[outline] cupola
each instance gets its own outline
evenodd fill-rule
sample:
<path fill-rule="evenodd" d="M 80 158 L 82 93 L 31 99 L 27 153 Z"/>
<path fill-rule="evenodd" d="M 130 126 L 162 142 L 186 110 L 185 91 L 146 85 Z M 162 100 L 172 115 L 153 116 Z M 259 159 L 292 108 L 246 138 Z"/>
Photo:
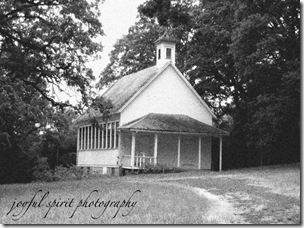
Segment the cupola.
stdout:
<path fill-rule="evenodd" d="M 170 62 L 175 65 L 175 53 L 177 40 L 171 35 L 170 34 L 168 30 L 158 39 L 157 39 L 155 43 L 156 47 L 156 65 L 159 67 L 163 66 L 165 63 Z"/>

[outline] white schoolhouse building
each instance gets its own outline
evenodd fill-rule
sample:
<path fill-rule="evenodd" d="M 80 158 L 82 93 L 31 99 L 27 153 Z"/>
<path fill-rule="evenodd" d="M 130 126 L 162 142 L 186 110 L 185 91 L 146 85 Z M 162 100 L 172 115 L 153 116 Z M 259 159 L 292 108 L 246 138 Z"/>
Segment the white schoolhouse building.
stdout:
<path fill-rule="evenodd" d="M 101 170 L 106 173 L 120 167 L 124 169 L 138 169 L 153 165 L 163 165 L 169 167 L 176 167 L 188 169 L 211 169 L 211 137 L 219 137 L 219 171 L 222 166 L 222 137 L 230 134 L 213 126 L 213 121 L 216 117 L 207 105 L 197 93 L 175 65 L 175 41 L 166 33 L 156 41 L 156 65 L 132 74 L 121 77 L 102 96 L 111 101 L 114 107 L 108 120 L 104 122 L 101 114 L 97 111 L 90 109 L 76 120 L 78 126 L 77 149 L 77 166 Z M 94 127 L 89 120 L 93 117 L 98 119 L 99 127 Z"/>

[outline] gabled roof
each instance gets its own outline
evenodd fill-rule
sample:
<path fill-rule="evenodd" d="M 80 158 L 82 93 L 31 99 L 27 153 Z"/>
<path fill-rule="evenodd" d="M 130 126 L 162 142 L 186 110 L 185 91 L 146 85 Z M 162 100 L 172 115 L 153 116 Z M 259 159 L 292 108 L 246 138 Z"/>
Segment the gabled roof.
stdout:
<path fill-rule="evenodd" d="M 212 116 L 212 117 L 216 119 L 216 117 L 213 113 L 208 106 L 196 92 L 194 89 L 177 68 L 170 61 L 160 68 L 156 66 L 151 67 L 129 75 L 127 75 L 121 78 L 101 96 L 112 101 L 114 107 L 113 112 L 120 112 L 124 110 L 128 105 L 130 103 L 155 79 L 169 66 L 172 66 L 181 79 L 186 83 L 188 87 L 193 93 L 201 103 L 209 112 Z"/>
<path fill-rule="evenodd" d="M 159 38 L 155 41 L 155 44 L 158 44 L 162 42 L 173 43 L 178 43 L 178 41 L 167 29 L 164 34 Z"/>
<path fill-rule="evenodd" d="M 165 69 L 169 64 L 165 64 L 163 67 L 159 68 L 157 66 L 153 66 L 137 72 L 124 76 L 119 79 L 102 95 L 105 99 L 109 99 L 112 103 L 114 108 L 110 111 L 113 113 L 119 113 L 124 106 L 132 99 L 135 98 L 138 93 Z M 99 117 L 102 115 L 99 110 L 95 110 L 90 107 L 86 112 L 74 120 L 75 123 L 86 121 L 94 117 Z"/>
<path fill-rule="evenodd" d="M 99 121 L 104 121 L 102 113 L 98 110 L 96 110 L 92 108 L 88 108 L 83 114 L 79 116 L 75 119 L 73 120 L 73 124 L 78 124 L 82 123 L 84 124 L 88 124 L 92 123 L 89 121 L 93 118 L 94 118 Z M 119 113 L 112 113 L 114 114 L 109 117 L 111 118 L 107 118 L 107 121 L 117 121 L 119 118 Z"/>
<path fill-rule="evenodd" d="M 74 124 L 77 124 L 81 122 L 86 121 L 92 118 L 96 118 L 101 116 L 101 114 L 99 110 L 95 110 L 91 108 L 88 108 L 83 114 L 79 116 L 74 120 L 73 121 Z"/>
<path fill-rule="evenodd" d="M 105 99 L 110 99 L 114 107 L 112 110 L 112 113 L 120 113 L 147 87 L 169 66 L 172 66 L 175 71 L 179 76 L 187 85 L 188 87 L 205 108 L 209 111 L 213 118 L 217 118 L 208 106 L 196 92 L 194 89 L 186 79 L 176 67 L 170 61 L 161 67 L 153 66 L 137 72 L 124 76 L 119 79 L 102 95 Z M 79 122 L 84 121 L 92 117 L 98 117 L 102 114 L 98 111 L 93 110 L 89 110 L 81 116 L 76 119 L 75 122 Z"/>
<path fill-rule="evenodd" d="M 128 102 L 140 91 L 164 70 L 169 64 L 165 64 L 163 67 L 159 68 L 156 66 L 150 67 L 140 71 L 122 77 L 115 82 L 112 87 L 109 88 L 102 96 L 107 99 L 111 100 L 114 107 L 113 112 L 120 112 L 124 105 Z"/>
<path fill-rule="evenodd" d="M 206 124 L 202 122 L 190 117 L 186 115 L 168 114 L 162 114 L 150 113 L 142 117 L 126 124 L 122 125 L 119 129 L 124 130 L 136 131 L 149 132 L 170 133 L 191 134 L 198 134 L 214 136 L 227 136 L 231 133 Z"/>

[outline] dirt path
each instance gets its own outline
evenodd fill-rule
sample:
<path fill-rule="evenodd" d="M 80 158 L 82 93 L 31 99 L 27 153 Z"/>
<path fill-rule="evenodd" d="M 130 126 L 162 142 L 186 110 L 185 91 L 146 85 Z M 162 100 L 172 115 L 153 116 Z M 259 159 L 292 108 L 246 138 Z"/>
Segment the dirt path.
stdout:
<path fill-rule="evenodd" d="M 150 184 L 156 184 L 160 185 L 173 187 L 178 188 L 185 189 L 194 193 L 199 196 L 209 200 L 210 202 L 210 209 L 208 213 L 204 218 L 207 222 L 207 224 L 249 224 L 245 220 L 245 218 L 240 214 L 244 214 L 239 209 L 235 208 L 232 202 L 227 198 L 225 196 L 213 194 L 205 189 L 191 186 L 187 184 L 180 183 L 176 183 L 176 181 L 187 180 L 196 180 L 200 179 L 201 180 L 207 178 L 193 177 L 181 177 L 177 178 L 162 178 L 161 180 L 157 179 L 143 180 L 133 180 L 129 182 L 132 182 Z"/>
<path fill-rule="evenodd" d="M 217 217 L 226 217 L 231 219 L 228 223 L 235 223 L 268 224 L 300 224 L 300 186 L 298 176 L 291 174 L 290 175 L 286 174 L 278 178 L 282 173 L 266 176 L 250 175 L 251 174 L 242 175 L 222 175 L 210 177 L 181 179 L 176 180 L 172 179 L 171 181 L 200 189 L 205 189 L 200 192 L 208 191 L 204 195 L 212 199 L 216 201 L 218 206 L 214 208 L 214 214 L 218 216 L 220 207 L 227 208 L 225 209 L 220 209 L 221 215 Z M 293 179 L 298 179 L 294 182 L 292 182 Z M 166 182 L 170 182 L 168 179 Z"/>
<path fill-rule="evenodd" d="M 295 167 L 291 165 L 284 168 L 286 166 L 278 166 L 246 169 L 236 172 L 226 172 L 214 174 L 199 174 L 183 176 L 177 175 L 172 175 L 168 177 L 152 178 L 147 179 L 146 182 L 152 183 L 173 184 L 186 187 L 197 194 L 208 199 L 212 202 L 212 206 L 207 218 L 210 221 L 215 220 L 220 223 L 225 224 L 234 224 L 232 223 L 245 224 L 300 224 L 300 165 Z"/>
<path fill-rule="evenodd" d="M 244 218 L 240 215 L 239 210 L 235 208 L 231 202 L 224 197 L 222 196 L 212 194 L 206 190 L 201 188 L 192 188 L 197 194 L 210 200 L 213 204 L 206 218 L 210 223 L 214 223 L 215 222 L 219 224 L 247 224 L 247 223 Z"/>

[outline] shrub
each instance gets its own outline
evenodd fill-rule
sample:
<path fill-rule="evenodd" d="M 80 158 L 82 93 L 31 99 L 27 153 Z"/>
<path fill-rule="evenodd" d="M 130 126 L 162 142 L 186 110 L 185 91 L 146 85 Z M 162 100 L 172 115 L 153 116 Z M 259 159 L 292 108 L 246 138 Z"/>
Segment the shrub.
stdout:
<path fill-rule="evenodd" d="M 169 167 L 165 165 L 155 165 L 157 166 L 151 165 L 147 165 L 149 166 L 145 166 L 145 168 L 140 171 L 143 173 L 177 173 L 182 171 L 181 169 L 174 167 Z"/>
<path fill-rule="evenodd" d="M 58 164 L 62 166 L 69 167 L 74 165 L 75 167 L 76 161 L 76 154 L 77 153 L 74 152 L 70 153 L 62 155 L 58 162 Z"/>
<path fill-rule="evenodd" d="M 73 180 L 77 179 L 78 180 L 82 179 L 83 175 L 83 171 L 80 167 L 76 167 L 75 165 L 68 167 L 61 166 L 57 166 L 54 171 L 51 170 L 46 157 L 41 157 L 43 158 L 38 158 L 36 162 L 35 163 L 34 171 L 33 173 L 34 181 L 43 182 L 61 181 L 68 180 Z"/>
<path fill-rule="evenodd" d="M 48 158 L 44 157 L 43 157 L 36 159 L 34 168 L 33 177 L 34 181 L 47 182 L 55 181 L 51 170 L 47 161 Z"/>
<path fill-rule="evenodd" d="M 82 179 L 83 175 L 83 172 L 81 168 L 74 165 L 69 167 L 68 168 L 63 166 L 57 166 L 54 171 L 54 176 L 55 180 L 73 180 L 77 179 L 78 180 Z"/>

